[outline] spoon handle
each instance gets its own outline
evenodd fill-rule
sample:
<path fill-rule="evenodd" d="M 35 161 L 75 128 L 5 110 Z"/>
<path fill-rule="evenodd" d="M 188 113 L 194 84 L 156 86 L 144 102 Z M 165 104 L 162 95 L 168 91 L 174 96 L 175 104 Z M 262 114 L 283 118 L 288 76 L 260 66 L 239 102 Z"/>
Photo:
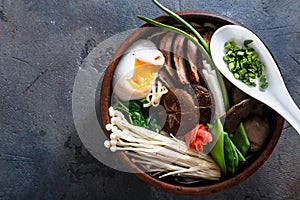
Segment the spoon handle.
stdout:
<path fill-rule="evenodd" d="M 286 89 L 281 92 L 277 93 L 276 97 L 273 99 L 277 102 L 275 103 L 274 104 L 274 109 L 291 124 L 298 133 L 300 134 L 300 111 L 299 109 Z"/>

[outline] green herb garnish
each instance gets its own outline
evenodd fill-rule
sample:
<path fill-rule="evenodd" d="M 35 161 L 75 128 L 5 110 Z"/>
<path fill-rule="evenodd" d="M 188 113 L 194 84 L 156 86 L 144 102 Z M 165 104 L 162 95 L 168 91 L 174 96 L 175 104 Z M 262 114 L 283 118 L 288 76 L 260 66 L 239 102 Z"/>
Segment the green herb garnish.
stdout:
<path fill-rule="evenodd" d="M 118 102 L 117 106 L 113 107 L 116 109 L 124 112 L 127 113 L 131 124 L 133 124 L 140 127 L 147 128 L 151 130 L 155 131 L 159 128 L 158 127 L 156 119 L 149 115 L 149 108 L 144 108 L 143 105 L 144 104 L 147 102 L 145 98 L 143 99 L 135 100 L 131 100 L 128 102 L 126 102 L 126 107 L 122 102 Z"/>
<path fill-rule="evenodd" d="M 265 67 L 259 59 L 258 53 L 252 48 L 247 46 L 253 42 L 252 40 L 245 40 L 241 48 L 237 46 L 234 40 L 230 40 L 224 44 L 226 51 L 226 55 L 222 59 L 228 64 L 228 69 L 232 72 L 234 77 L 242 81 L 247 85 L 256 87 L 256 82 L 257 77 L 260 83 L 260 89 L 264 90 L 268 87 L 268 83 L 266 77 L 263 73 Z"/>

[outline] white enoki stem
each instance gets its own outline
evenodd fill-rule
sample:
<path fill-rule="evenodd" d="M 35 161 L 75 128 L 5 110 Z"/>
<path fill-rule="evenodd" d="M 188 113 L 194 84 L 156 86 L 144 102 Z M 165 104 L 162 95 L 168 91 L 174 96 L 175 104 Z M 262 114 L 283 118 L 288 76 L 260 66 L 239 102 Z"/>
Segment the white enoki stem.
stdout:
<path fill-rule="evenodd" d="M 183 141 L 179 140 L 174 137 L 171 138 L 157 133 L 144 128 L 138 127 L 130 124 L 126 121 L 122 120 L 119 120 L 122 118 L 114 117 L 112 121 L 114 122 L 116 126 L 123 128 L 123 132 L 128 134 L 123 134 L 122 139 L 126 140 L 128 139 L 129 141 L 142 143 L 147 144 L 167 145 L 168 147 L 173 149 L 176 152 L 178 152 L 186 154 L 197 157 L 206 158 L 206 154 L 200 154 L 194 151 L 188 149 L 186 145 Z M 124 115 L 120 112 L 115 110 L 115 112 L 118 116 L 119 114 Z"/>
<path fill-rule="evenodd" d="M 190 173 L 191 175 L 196 176 L 194 173 L 199 174 L 201 174 L 200 178 L 205 176 L 207 180 L 208 179 L 219 176 L 219 168 L 217 167 L 213 168 L 209 165 L 203 162 L 199 162 L 198 157 L 198 159 L 194 159 L 194 163 L 183 164 L 183 163 L 177 160 L 176 161 L 176 165 L 172 165 L 169 163 L 174 163 L 174 159 L 177 159 L 175 158 L 166 160 L 165 161 L 166 157 L 151 157 L 144 153 L 138 154 L 131 152 L 127 152 L 125 153 L 136 159 L 132 160 L 136 163 L 146 164 L 148 165 L 152 164 L 161 169 L 164 169 L 164 171 L 172 171 L 168 173 L 162 176 L 162 177 L 176 174 Z M 164 162 L 160 161 L 163 160 Z M 209 176 L 206 175 L 209 174 Z"/>
<path fill-rule="evenodd" d="M 155 172 L 164 173 L 160 177 L 175 175 L 191 178 L 200 178 L 210 180 L 217 180 L 221 177 L 220 169 L 212 159 L 206 154 L 189 149 L 184 142 L 175 138 L 172 134 L 168 137 L 141 127 L 135 126 L 128 122 L 120 111 L 114 110 L 112 107 L 108 109 L 111 117 L 111 124 L 106 124 L 106 130 L 111 131 L 110 140 L 104 141 L 104 146 L 108 148 L 112 151 L 123 151 L 132 158 L 132 162 L 139 164 L 150 172 Z"/>

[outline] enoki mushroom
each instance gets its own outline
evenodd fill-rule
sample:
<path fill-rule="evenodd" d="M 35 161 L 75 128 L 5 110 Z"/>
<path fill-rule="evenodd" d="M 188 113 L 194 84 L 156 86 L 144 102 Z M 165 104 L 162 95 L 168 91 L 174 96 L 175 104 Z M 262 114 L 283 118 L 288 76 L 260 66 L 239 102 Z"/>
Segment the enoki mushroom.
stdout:
<path fill-rule="evenodd" d="M 144 104 L 143 107 L 148 107 L 152 106 L 157 107 L 159 105 L 162 95 L 166 94 L 168 91 L 168 89 L 164 86 L 161 85 L 163 84 L 159 81 L 158 80 L 157 85 L 152 85 L 152 92 L 147 95 L 146 99 L 148 103 Z"/>
<path fill-rule="evenodd" d="M 123 151 L 130 157 L 131 161 L 143 167 L 148 172 L 159 174 L 159 178 L 170 176 L 175 176 L 185 178 L 212 180 L 219 180 L 221 174 L 220 169 L 210 156 L 201 152 L 197 152 L 194 150 L 188 148 L 184 142 L 175 138 L 172 134 L 168 137 L 141 127 L 135 126 L 131 124 L 127 121 L 122 113 L 110 107 L 109 109 L 109 113 L 111 117 L 111 124 L 106 124 L 106 130 L 111 131 L 110 138 L 111 139 L 104 142 L 104 146 L 108 148 L 113 152 L 118 151 Z"/>

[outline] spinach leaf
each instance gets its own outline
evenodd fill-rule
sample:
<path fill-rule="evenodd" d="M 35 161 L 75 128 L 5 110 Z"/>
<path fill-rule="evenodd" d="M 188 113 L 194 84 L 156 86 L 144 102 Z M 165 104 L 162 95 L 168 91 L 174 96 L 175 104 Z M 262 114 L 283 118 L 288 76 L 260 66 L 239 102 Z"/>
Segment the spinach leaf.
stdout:
<path fill-rule="evenodd" d="M 144 108 L 142 105 L 148 101 L 144 98 L 144 99 L 135 100 L 131 100 L 127 102 L 121 103 L 123 102 L 118 102 L 118 104 L 115 108 L 126 113 L 131 123 L 135 125 L 140 127 L 147 128 L 154 131 L 157 130 L 158 127 L 156 119 L 149 115 L 149 108 Z M 127 105 L 129 106 L 124 106 Z"/>

